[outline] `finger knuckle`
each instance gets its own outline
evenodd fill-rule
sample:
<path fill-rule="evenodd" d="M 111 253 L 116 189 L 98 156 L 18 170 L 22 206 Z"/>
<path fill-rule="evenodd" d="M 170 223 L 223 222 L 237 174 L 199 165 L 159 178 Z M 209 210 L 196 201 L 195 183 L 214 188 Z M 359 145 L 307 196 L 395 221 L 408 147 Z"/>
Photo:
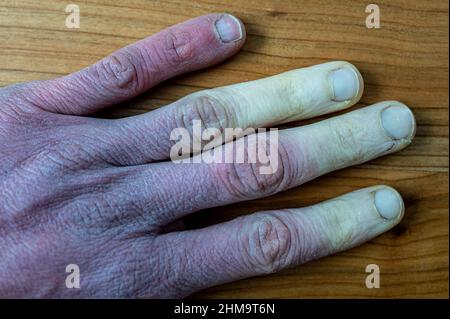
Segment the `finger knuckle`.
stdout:
<path fill-rule="evenodd" d="M 235 122 L 235 115 L 231 109 L 219 98 L 208 94 L 205 92 L 188 97 L 187 100 L 183 101 L 184 107 L 179 109 L 178 122 L 180 126 L 188 129 L 192 129 L 194 119 L 195 120 L 199 120 L 204 128 L 216 128 L 223 132 L 225 128 L 234 126 Z"/>
<path fill-rule="evenodd" d="M 251 267 L 261 273 L 272 273 L 277 271 L 286 266 L 292 249 L 293 232 L 288 226 L 286 222 L 282 217 L 275 214 L 263 213 L 257 217 L 256 223 L 252 223 L 252 228 L 244 242 L 246 247 L 244 251 L 247 255 Z"/>
<path fill-rule="evenodd" d="M 170 66 L 176 66 L 181 65 L 187 62 L 194 57 L 195 53 L 195 48 L 192 42 L 192 37 L 189 33 L 178 30 L 169 30 L 160 49 L 156 50 L 163 64 Z"/>
<path fill-rule="evenodd" d="M 342 161 L 353 163 L 359 162 L 364 159 L 364 150 L 361 141 L 364 140 L 370 139 L 370 136 L 365 137 L 360 135 L 363 133 L 362 130 L 358 131 L 351 122 L 338 123 L 332 123 L 330 126 L 331 131 L 333 132 L 337 143 L 334 148 L 336 152 L 336 159 L 335 160 L 337 164 L 344 162 Z"/>
<path fill-rule="evenodd" d="M 272 154 L 265 159 L 260 158 L 259 154 L 268 153 L 265 149 L 268 146 L 258 143 L 257 147 L 252 147 L 252 143 L 246 143 L 244 153 L 245 153 L 243 162 L 235 160 L 235 162 L 217 166 L 217 173 L 219 177 L 220 184 L 224 187 L 226 192 L 235 200 L 254 198 L 272 195 L 290 186 L 295 179 L 297 166 L 293 165 L 292 160 L 280 142 L 277 151 L 271 150 Z M 240 152 L 238 147 L 235 148 L 236 152 Z M 263 169 L 271 172 L 263 172 Z M 264 147 L 264 150 L 259 149 Z"/>
<path fill-rule="evenodd" d="M 324 217 L 321 229 L 319 229 L 315 232 L 325 234 L 321 249 L 323 251 L 338 251 L 350 243 L 354 242 L 359 235 L 360 229 L 353 227 L 349 227 L 349 223 L 345 221 L 346 212 L 354 210 L 354 202 L 343 199 L 335 199 L 332 208 L 327 210 L 326 214 L 323 214 Z M 325 227 L 330 229 L 333 231 L 326 231 Z"/>
<path fill-rule="evenodd" d="M 140 74 L 139 70 L 141 69 L 138 59 L 134 57 L 137 54 L 125 52 L 119 52 L 105 58 L 90 68 L 89 73 L 91 76 L 94 83 L 100 85 L 102 90 L 112 91 L 116 93 L 118 92 L 122 92 L 127 95 L 130 93 L 137 93 L 139 90 L 141 82 Z"/>

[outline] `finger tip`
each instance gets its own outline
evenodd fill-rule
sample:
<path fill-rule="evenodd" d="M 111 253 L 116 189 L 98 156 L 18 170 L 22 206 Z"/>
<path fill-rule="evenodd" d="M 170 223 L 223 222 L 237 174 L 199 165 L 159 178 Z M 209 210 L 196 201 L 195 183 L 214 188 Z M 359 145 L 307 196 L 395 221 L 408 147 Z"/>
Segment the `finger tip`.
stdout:
<path fill-rule="evenodd" d="M 241 19 L 236 16 L 232 14 L 226 13 L 227 14 L 232 18 L 239 24 L 240 30 L 240 36 L 241 34 L 240 41 L 241 43 L 245 42 L 246 36 L 246 30 L 245 25 Z"/>
<path fill-rule="evenodd" d="M 401 102 L 397 101 L 386 101 L 384 104 L 387 106 L 382 110 L 381 117 L 383 128 L 385 129 L 387 134 L 396 140 L 400 140 L 404 141 L 406 145 L 410 143 L 414 137 L 416 133 L 416 122 L 415 117 L 412 111 L 408 106 Z"/>
<path fill-rule="evenodd" d="M 405 207 L 403 199 L 399 192 L 393 188 L 385 185 L 379 185 L 374 191 L 374 195 L 373 200 L 377 211 L 382 218 L 395 224 L 397 224 L 402 219 L 404 215 Z"/>
<path fill-rule="evenodd" d="M 232 44 L 239 47 L 245 42 L 246 36 L 246 32 L 244 23 L 240 19 L 234 15 L 229 13 L 218 13 L 214 23 L 216 31 L 218 38 L 222 43 L 227 44 Z"/>
<path fill-rule="evenodd" d="M 364 80 L 361 73 L 357 67 L 353 64 L 347 61 L 338 61 L 339 68 L 334 71 L 342 71 L 343 74 L 347 74 L 346 78 L 351 80 L 351 85 L 346 85 L 347 90 L 350 88 L 351 94 L 340 99 L 338 99 L 342 101 L 347 100 L 350 105 L 354 104 L 360 100 L 363 94 L 364 90 Z"/>

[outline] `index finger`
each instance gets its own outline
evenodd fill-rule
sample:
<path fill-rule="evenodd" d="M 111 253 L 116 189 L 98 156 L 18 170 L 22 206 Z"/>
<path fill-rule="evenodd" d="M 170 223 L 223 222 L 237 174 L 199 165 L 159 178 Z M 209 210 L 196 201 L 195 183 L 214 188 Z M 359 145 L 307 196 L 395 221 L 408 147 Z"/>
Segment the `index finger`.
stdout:
<path fill-rule="evenodd" d="M 101 109 L 136 96 L 165 80 L 180 74 L 207 67 L 216 64 L 233 55 L 241 48 L 245 40 L 245 29 L 242 23 L 235 17 L 229 14 L 209 14 L 175 25 L 147 38 L 132 44 L 113 53 L 109 56 L 82 70 L 63 77 L 44 81 L 33 82 L 26 86 L 28 97 L 39 107 L 52 112 L 81 115 L 95 112 Z"/>

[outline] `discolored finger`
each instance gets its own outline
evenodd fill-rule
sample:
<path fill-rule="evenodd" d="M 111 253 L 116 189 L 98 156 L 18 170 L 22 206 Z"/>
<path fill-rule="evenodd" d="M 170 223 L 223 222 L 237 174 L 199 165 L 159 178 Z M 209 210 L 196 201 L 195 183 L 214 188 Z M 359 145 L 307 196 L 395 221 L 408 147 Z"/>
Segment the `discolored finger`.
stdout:
<path fill-rule="evenodd" d="M 128 148 L 131 143 L 135 150 L 133 158 L 128 159 L 130 163 L 141 163 L 167 159 L 174 144 L 174 130 L 185 129 L 193 140 L 202 141 L 194 127 L 196 122 L 203 129 L 215 130 L 212 134 L 216 136 L 227 128 L 239 128 L 232 137 L 224 135 L 222 139 L 215 139 L 211 143 L 207 143 L 210 148 L 243 136 L 253 132 L 247 129 L 273 126 L 282 123 L 309 118 L 324 114 L 330 113 L 350 107 L 360 99 L 363 91 L 363 82 L 362 77 L 357 68 L 348 62 L 338 61 L 295 70 L 259 80 L 231 85 L 198 92 L 185 97 L 174 103 L 149 113 L 119 120 L 120 133 L 134 137 L 129 139 Z M 187 152 L 198 153 L 199 149 L 189 148 Z"/>
<path fill-rule="evenodd" d="M 66 76 L 50 80 L 27 83 L 23 88 L 26 99 L 43 109 L 58 113 L 83 115 L 92 113 L 104 108 L 139 95 L 157 84 L 177 75 L 213 65 L 235 54 L 241 47 L 245 40 L 245 30 L 243 24 L 234 16 L 227 14 L 209 14 L 181 23 L 119 50 L 96 63 L 82 70 Z"/>
<path fill-rule="evenodd" d="M 171 283 L 176 285 L 180 297 L 198 290 L 224 283 L 259 275 L 269 274 L 357 246 L 387 231 L 399 223 L 403 216 L 405 208 L 401 196 L 392 188 L 384 186 L 374 186 L 343 195 L 309 207 L 261 212 L 241 217 L 228 222 L 201 229 L 165 234 L 160 239 L 170 248 L 171 272 L 178 274 L 172 278 Z M 145 245 L 142 245 L 143 254 L 150 253 L 145 251 Z"/>
<path fill-rule="evenodd" d="M 368 161 L 377 157 L 399 151 L 411 143 L 415 130 L 414 116 L 408 107 L 398 102 L 387 101 L 320 122 L 306 126 L 279 131 L 275 144 L 260 144 L 259 138 L 262 134 L 251 135 L 190 158 L 175 162 L 163 162 L 140 166 L 129 171 L 131 183 L 127 186 L 137 190 L 133 199 L 133 204 L 142 207 L 142 211 L 147 212 L 153 210 L 147 203 L 153 203 L 155 199 L 164 202 L 157 212 L 148 213 L 143 216 L 163 225 L 198 210 L 268 196 L 302 184 L 329 172 Z"/>

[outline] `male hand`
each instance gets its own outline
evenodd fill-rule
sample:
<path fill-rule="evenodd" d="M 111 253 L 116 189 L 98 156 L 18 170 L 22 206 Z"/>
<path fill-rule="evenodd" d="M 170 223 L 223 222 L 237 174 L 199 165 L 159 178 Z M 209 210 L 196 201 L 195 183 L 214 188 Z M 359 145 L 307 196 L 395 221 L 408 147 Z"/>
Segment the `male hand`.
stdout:
<path fill-rule="evenodd" d="M 0 89 L 0 297 L 182 297 L 204 288 L 252 276 L 267 274 L 356 246 L 390 229 L 400 221 L 404 212 L 404 204 L 399 194 L 387 185 L 362 189 L 306 208 L 259 212 L 227 222 L 195 230 L 184 229 L 179 222 L 184 216 L 199 210 L 267 196 L 299 185 L 334 170 L 362 163 L 377 157 L 399 151 L 411 142 L 415 129 L 414 116 L 405 105 L 393 101 L 383 102 L 310 125 L 278 131 L 278 152 L 268 162 L 222 162 L 206 161 L 237 151 L 249 152 L 252 135 L 226 138 L 223 144 L 199 154 L 192 154 L 200 163 L 178 163 L 170 160 L 171 150 L 176 142 L 169 137 L 176 128 L 185 128 L 193 139 L 195 119 L 216 134 L 228 128 L 260 128 L 308 118 L 348 108 L 359 100 L 363 91 L 362 77 L 354 66 L 345 62 L 333 62 L 296 70 L 256 81 L 198 92 L 150 113 L 116 120 L 88 117 L 93 113 L 138 95 L 163 81 L 183 73 L 211 66 L 237 53 L 245 41 L 244 25 L 228 14 L 211 14 L 182 23 L 120 50 L 84 70 L 56 79 L 14 85 Z M 79 265 L 81 281 L 80 289 L 68 289 L 65 284 L 67 264 Z M 260 169 L 268 166 L 271 172 L 262 174 Z"/>

